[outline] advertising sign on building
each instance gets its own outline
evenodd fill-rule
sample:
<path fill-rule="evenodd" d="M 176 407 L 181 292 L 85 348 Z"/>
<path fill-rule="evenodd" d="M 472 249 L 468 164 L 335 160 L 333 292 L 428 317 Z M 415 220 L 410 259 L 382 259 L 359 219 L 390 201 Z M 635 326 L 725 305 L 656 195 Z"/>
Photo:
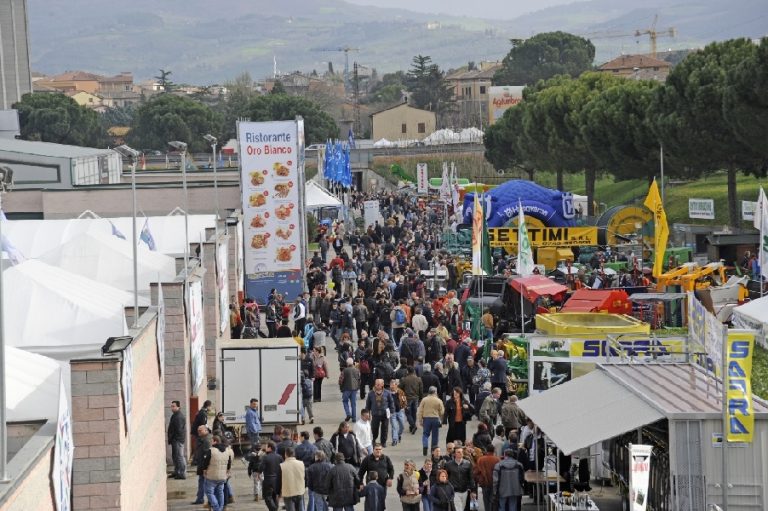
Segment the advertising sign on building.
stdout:
<path fill-rule="evenodd" d="M 205 342 L 203 312 L 202 291 L 202 283 L 198 281 L 189 283 L 187 297 L 187 314 L 189 338 L 191 349 L 190 357 L 192 377 L 192 391 L 195 395 L 202 384 L 205 373 Z"/>
<path fill-rule="evenodd" d="M 493 86 L 489 88 L 489 121 L 491 125 L 503 116 L 504 112 L 509 108 L 516 105 L 522 101 L 522 93 L 525 86 Z"/>
<path fill-rule="evenodd" d="M 428 165 L 425 163 L 418 163 L 416 175 L 417 179 L 417 192 L 420 194 L 427 194 L 429 189 Z"/>
<path fill-rule="evenodd" d="M 704 306 L 695 296 L 693 292 L 688 292 L 688 321 L 689 335 L 691 342 L 703 347 L 706 354 L 706 360 L 699 364 L 718 376 L 722 373 L 722 351 L 724 326 L 715 315 L 708 311 Z M 701 348 L 693 348 L 698 352 Z"/>
<path fill-rule="evenodd" d="M 715 219 L 714 200 L 712 199 L 703 199 L 689 198 L 689 218 L 694 219 Z"/>
<path fill-rule="evenodd" d="M 164 343 L 165 341 L 166 322 L 164 298 L 162 288 L 162 284 L 158 282 L 158 308 L 156 328 L 156 340 L 158 357 L 159 373 L 162 377 L 164 369 L 165 349 Z"/>
<path fill-rule="evenodd" d="M 528 236 L 532 247 L 558 247 L 587 246 L 598 245 L 597 227 L 548 227 L 540 228 L 528 226 Z M 510 227 L 488 228 L 490 247 L 516 247 L 518 240 L 518 229 Z"/>
<path fill-rule="evenodd" d="M 58 418 L 54 449 L 54 468 L 52 476 L 56 502 L 57 511 L 69 511 L 71 507 L 72 472 L 74 456 L 74 447 L 71 414 L 65 389 L 64 380 L 61 376 L 60 381 Z"/>
<path fill-rule="evenodd" d="M 131 416 L 132 412 L 133 380 L 133 367 L 132 346 L 128 345 L 123 351 L 121 382 L 123 400 L 123 404 L 125 419 L 126 433 L 130 433 Z"/>
<path fill-rule="evenodd" d="M 630 444 L 630 455 L 631 457 L 629 499 L 631 511 L 646 511 L 648 500 L 652 446 Z"/>
<path fill-rule="evenodd" d="M 754 221 L 754 214 L 757 207 L 757 202 L 751 201 L 741 201 L 742 219 L 746 221 Z"/>
<path fill-rule="evenodd" d="M 751 385 L 752 365 L 755 337 L 755 331 L 739 330 L 729 330 L 726 343 L 726 365 L 725 378 L 727 419 L 726 423 L 728 428 L 726 438 L 727 442 L 742 442 L 751 443 L 754 435 L 754 416 Z"/>
<path fill-rule="evenodd" d="M 229 293 L 228 270 L 227 262 L 228 256 L 228 247 L 225 243 L 217 245 L 216 258 L 217 284 L 219 292 L 219 306 L 220 318 L 219 333 L 223 334 L 229 326 Z"/>
<path fill-rule="evenodd" d="M 306 237 L 304 231 L 304 137 L 302 121 L 259 122 L 238 122 L 238 135 L 240 146 L 242 205 L 244 224 L 244 257 L 245 291 L 247 296 L 263 302 L 272 288 L 292 299 L 303 290 L 302 272 L 306 249 Z"/>

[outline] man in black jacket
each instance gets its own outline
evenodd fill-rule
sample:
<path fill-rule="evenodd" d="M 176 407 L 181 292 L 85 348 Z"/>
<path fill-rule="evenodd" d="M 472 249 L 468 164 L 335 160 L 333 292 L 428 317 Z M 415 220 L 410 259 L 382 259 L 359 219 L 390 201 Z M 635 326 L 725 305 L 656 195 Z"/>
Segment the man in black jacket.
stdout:
<path fill-rule="evenodd" d="M 194 453 L 196 454 L 200 446 L 200 439 L 198 433 L 200 426 L 208 426 L 208 411 L 212 405 L 211 400 L 206 400 L 201 407 L 197 413 L 193 422 L 191 430 L 196 439 L 194 447 Z M 197 459 L 197 456 L 193 456 L 193 459 Z"/>
<path fill-rule="evenodd" d="M 471 463 L 463 458 L 463 449 L 455 448 L 453 454 L 453 459 L 449 461 L 445 464 L 445 469 L 448 473 L 449 481 L 454 488 L 454 503 L 456 511 L 464 511 L 470 498 L 475 496 L 476 490 L 472 467 Z"/>
<path fill-rule="evenodd" d="M 362 462 L 358 471 L 358 477 L 362 482 L 364 476 L 367 476 L 370 471 L 376 472 L 378 476 L 377 482 L 383 486 L 386 494 L 386 489 L 391 486 L 394 478 L 394 468 L 391 459 L 383 453 L 383 449 L 382 444 L 377 442 L 374 446 L 373 453 L 365 457 Z M 365 483 L 370 482 L 366 480 Z"/>
<path fill-rule="evenodd" d="M 327 511 L 327 498 L 329 494 L 330 484 L 330 472 L 333 466 L 327 459 L 323 451 L 318 450 L 314 454 L 314 462 L 306 470 L 306 476 L 308 492 L 308 502 L 307 511 L 314 511 L 318 509 Z"/>
<path fill-rule="evenodd" d="M 171 448 L 174 471 L 172 475 L 173 479 L 186 479 L 186 473 L 185 442 L 187 434 L 186 423 L 186 419 L 180 408 L 180 402 L 174 399 L 170 406 L 172 413 L 169 422 L 167 434 L 167 439 Z"/>
<path fill-rule="evenodd" d="M 439 378 L 432 372 L 432 368 L 430 364 L 426 363 L 423 366 L 423 372 L 421 377 L 423 389 L 429 389 L 430 387 L 434 387 L 438 390 L 437 395 L 440 396 L 442 395 L 442 391 Z"/>
<path fill-rule="evenodd" d="M 278 482 L 281 469 L 280 465 L 284 459 L 276 453 L 276 447 L 273 441 L 268 441 L 265 448 L 267 454 L 262 457 L 263 483 L 262 489 L 265 503 L 269 511 L 277 511 L 278 507 L 277 498 L 277 492 L 279 491 Z"/>

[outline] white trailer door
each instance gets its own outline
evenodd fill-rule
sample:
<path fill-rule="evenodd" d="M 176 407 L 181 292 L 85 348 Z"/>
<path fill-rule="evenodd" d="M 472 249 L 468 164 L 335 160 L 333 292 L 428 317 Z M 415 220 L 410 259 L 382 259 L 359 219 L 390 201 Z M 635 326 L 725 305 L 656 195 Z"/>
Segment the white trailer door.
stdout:
<path fill-rule="evenodd" d="M 225 415 L 227 421 L 243 423 L 245 419 L 245 409 L 249 404 L 251 398 L 260 398 L 261 388 L 260 368 L 261 364 L 261 350 L 250 348 L 240 349 L 222 349 L 221 354 L 222 401 L 221 408 Z"/>
<path fill-rule="evenodd" d="M 294 347 L 287 347 L 261 348 L 261 364 L 259 375 L 261 382 L 261 405 L 263 421 L 267 423 L 276 423 L 280 424 L 293 423 L 299 423 L 300 395 L 301 390 L 299 377 L 300 365 L 298 344 Z"/>

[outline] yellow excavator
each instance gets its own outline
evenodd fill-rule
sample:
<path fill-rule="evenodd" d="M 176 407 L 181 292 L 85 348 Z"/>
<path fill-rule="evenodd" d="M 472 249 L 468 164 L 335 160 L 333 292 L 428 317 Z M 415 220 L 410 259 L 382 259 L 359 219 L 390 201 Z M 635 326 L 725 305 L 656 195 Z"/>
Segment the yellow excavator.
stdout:
<path fill-rule="evenodd" d="M 689 262 L 675 268 L 663 274 L 658 277 L 656 287 L 657 291 L 665 291 L 668 286 L 680 286 L 682 292 L 693 291 L 699 289 L 704 289 L 713 285 L 719 286 L 725 284 L 727 280 L 724 263 L 722 261 L 709 263 L 703 267 L 694 262 Z"/>

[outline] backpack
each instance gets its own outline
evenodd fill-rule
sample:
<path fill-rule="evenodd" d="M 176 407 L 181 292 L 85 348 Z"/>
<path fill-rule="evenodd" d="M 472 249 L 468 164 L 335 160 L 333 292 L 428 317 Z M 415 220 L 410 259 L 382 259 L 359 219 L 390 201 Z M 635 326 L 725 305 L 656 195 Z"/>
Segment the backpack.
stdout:
<path fill-rule="evenodd" d="M 402 308 L 396 308 L 395 311 L 395 323 L 400 324 L 405 324 L 406 322 L 406 317 L 405 313 Z"/>
<path fill-rule="evenodd" d="M 304 378 L 302 382 L 302 397 L 305 399 L 313 397 L 313 381 L 309 378 Z"/>
<path fill-rule="evenodd" d="M 387 360 L 382 360 L 376 367 L 376 376 L 385 380 L 386 381 L 392 378 L 394 370 L 391 364 Z"/>

